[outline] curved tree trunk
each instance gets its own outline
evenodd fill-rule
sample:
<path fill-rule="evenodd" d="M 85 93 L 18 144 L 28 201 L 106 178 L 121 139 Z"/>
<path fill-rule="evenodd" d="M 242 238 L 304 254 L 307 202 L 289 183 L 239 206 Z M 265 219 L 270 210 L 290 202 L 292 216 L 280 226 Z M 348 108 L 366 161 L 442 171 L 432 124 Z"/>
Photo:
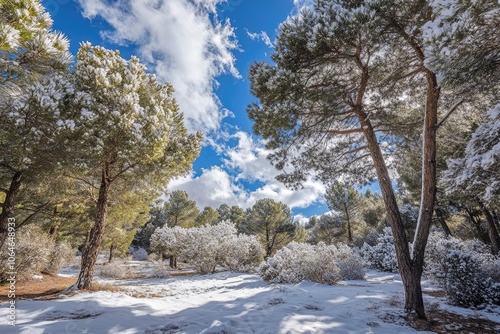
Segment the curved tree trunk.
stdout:
<path fill-rule="evenodd" d="M 5 194 L 5 199 L 2 205 L 2 211 L 0 215 L 0 249 L 1 249 L 7 237 L 8 229 L 9 217 L 10 219 L 13 212 L 16 197 L 21 185 L 23 173 L 22 171 L 18 171 L 13 175 L 9 189 L 4 190 Z"/>
<path fill-rule="evenodd" d="M 422 190 L 420 210 L 412 252 L 410 251 L 388 170 L 386 165 L 372 125 L 362 106 L 363 97 L 368 83 L 369 76 L 368 69 L 357 55 L 357 62 L 362 74 L 359 91 L 354 109 L 363 130 L 372 159 L 374 163 L 386 209 L 388 222 L 392 229 L 398 262 L 399 269 L 405 290 L 405 308 L 407 312 L 415 312 L 418 318 L 426 319 L 425 310 L 422 293 L 421 280 L 423 270 L 425 250 L 430 230 L 436 197 L 436 156 L 437 146 L 436 137 L 438 125 L 437 115 L 440 92 L 435 73 L 425 69 L 427 84 L 427 96 L 424 122 L 422 162 Z M 414 49 L 423 62 L 424 56 L 413 40 L 407 39 Z"/>
<path fill-rule="evenodd" d="M 97 212 L 96 221 L 90 232 L 90 236 L 82 255 L 82 261 L 81 270 L 75 286 L 79 289 L 90 289 L 91 287 L 93 273 L 104 231 L 108 200 L 109 189 L 111 184 L 110 176 L 110 164 L 106 162 L 103 167 L 101 183 L 99 191 L 99 195 L 97 203 Z"/>

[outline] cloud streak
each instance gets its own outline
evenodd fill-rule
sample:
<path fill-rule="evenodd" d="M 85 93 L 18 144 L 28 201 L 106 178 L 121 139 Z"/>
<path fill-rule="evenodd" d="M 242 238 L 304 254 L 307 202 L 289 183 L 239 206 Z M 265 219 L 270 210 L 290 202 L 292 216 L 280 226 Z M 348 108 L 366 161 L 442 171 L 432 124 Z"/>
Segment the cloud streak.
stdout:
<path fill-rule="evenodd" d="M 247 37 L 248 36 L 251 38 L 249 39 L 261 41 L 267 46 L 270 48 L 274 48 L 274 45 L 269 37 L 265 31 L 261 31 L 260 33 L 253 33 L 249 32 L 246 28 Z"/>

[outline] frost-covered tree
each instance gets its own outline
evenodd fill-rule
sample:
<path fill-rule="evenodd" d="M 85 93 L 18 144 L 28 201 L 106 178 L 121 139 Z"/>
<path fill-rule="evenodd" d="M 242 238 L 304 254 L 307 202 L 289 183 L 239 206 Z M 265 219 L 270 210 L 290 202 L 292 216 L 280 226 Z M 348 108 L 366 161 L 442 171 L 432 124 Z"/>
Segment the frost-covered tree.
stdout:
<path fill-rule="evenodd" d="M 181 257 L 190 263 L 202 274 L 213 273 L 218 265 L 226 267 L 232 270 L 247 270 L 261 261 L 264 253 L 262 247 L 256 237 L 241 234 L 237 235 L 237 230 L 234 224 L 226 221 L 217 224 L 204 226 L 197 228 L 182 228 L 177 226 L 172 228 L 165 226 L 156 230 L 151 238 L 151 249 L 167 257 L 174 258 Z"/>
<path fill-rule="evenodd" d="M 117 187 L 122 191 L 140 189 L 151 201 L 165 191 L 168 182 L 171 178 L 188 172 L 195 157 L 199 154 L 201 134 L 188 134 L 183 123 L 183 118 L 173 97 L 173 86 L 159 83 L 154 75 L 149 74 L 136 56 L 127 61 L 121 58 L 118 51 L 113 51 L 83 42 L 78 52 L 74 73 L 75 91 L 81 116 L 77 121 L 80 136 L 77 143 L 78 155 L 70 162 L 78 171 L 76 178 L 79 183 L 91 185 L 96 192 L 91 192 L 96 207 L 94 221 L 87 243 L 82 255 L 82 265 L 78 280 L 75 286 L 80 289 L 88 289 L 91 285 L 93 270 L 103 236 L 108 205 L 113 199 L 113 189 Z"/>
<path fill-rule="evenodd" d="M 66 115 L 60 113 L 60 107 L 64 102 L 64 98 L 72 89 L 66 80 L 57 74 L 67 68 L 72 59 L 68 49 L 69 42 L 63 35 L 52 30 L 52 20 L 38 0 L 18 1 L 0 1 L 0 120 L 0 145 L 3 149 L 0 159 L 0 247 L 3 243 L 6 235 L 7 219 L 13 212 L 22 185 L 32 184 L 26 189 L 27 196 L 33 189 L 37 180 L 53 172 L 57 161 L 55 157 L 61 151 L 56 139 L 66 127 L 71 127 L 71 124 L 66 122 Z M 45 201 L 34 203 L 33 213 L 49 207 L 46 196 Z M 17 213 L 17 222 L 21 223 L 20 215 Z"/>
<path fill-rule="evenodd" d="M 442 182 L 445 186 L 446 192 L 450 194 L 464 194 L 477 203 L 483 212 L 488 223 L 488 231 L 493 253 L 498 254 L 500 250 L 500 237 L 493 216 L 486 206 L 490 205 L 496 207 L 500 202 L 500 102 L 493 108 L 487 114 L 486 120 L 480 124 L 473 134 L 465 150 L 465 157 L 447 160 L 448 168 L 442 174 Z"/>
<path fill-rule="evenodd" d="M 290 242 L 295 238 L 297 226 L 293 223 L 293 219 L 290 208 L 286 204 L 269 199 L 261 199 L 254 204 L 247 212 L 247 219 L 244 224 L 244 231 L 258 237 L 265 249 L 266 257 L 272 256 L 276 251 Z"/>
<path fill-rule="evenodd" d="M 189 241 L 188 237 L 189 230 L 178 226 L 172 228 L 165 226 L 155 230 L 151 237 L 150 244 L 150 250 L 159 254 L 163 258 L 170 258 L 170 266 L 173 268 L 177 268 L 177 258 L 179 257 Z"/>
<path fill-rule="evenodd" d="M 257 63 L 250 68 L 251 91 L 261 102 L 248 107 L 249 117 L 255 121 L 254 131 L 268 140 L 267 148 L 274 150 L 269 159 L 283 172 L 278 178 L 290 185 L 298 185 L 312 175 L 329 183 L 341 173 L 349 181 L 362 184 L 376 177 L 380 185 L 387 213 L 387 220 L 393 231 L 399 267 L 405 290 L 405 309 L 425 319 L 425 312 L 421 288 L 421 279 L 426 242 L 432 221 L 436 190 L 436 132 L 446 118 L 438 119 L 438 109 L 441 93 L 436 73 L 426 66 L 421 27 L 431 19 L 432 12 L 427 1 L 374 0 L 370 1 L 316 0 L 312 8 L 302 10 L 299 14 L 282 23 L 272 58 L 275 64 Z M 403 135 L 415 130 L 417 124 L 422 124 L 422 175 L 420 212 L 413 245 L 410 249 L 396 199 L 385 155 L 393 153 Z M 460 103 L 450 107 L 449 115 Z"/>
<path fill-rule="evenodd" d="M 329 209 L 337 213 L 339 217 L 345 224 L 347 228 L 348 238 L 349 245 L 353 243 L 352 224 L 358 222 L 361 214 L 361 208 L 363 204 L 363 198 L 356 189 L 337 181 L 331 184 L 327 189 L 325 197 Z"/>
<path fill-rule="evenodd" d="M 31 0 L 21 1 L 8 0 L 0 2 L 0 70 L 2 74 L 0 81 L 0 94 L 15 94 L 26 85 L 29 85 L 35 80 L 59 70 L 65 70 L 72 60 L 72 56 L 68 51 L 69 42 L 64 35 L 52 30 L 53 21 L 39 0 Z"/>
<path fill-rule="evenodd" d="M 500 80 L 500 37 L 498 33 L 498 23 L 500 19 L 500 5 L 498 1 L 482 0 L 471 1 L 457 0 L 431 0 L 430 2 L 434 16 L 433 20 L 429 21 L 423 28 L 426 45 L 425 52 L 427 56 L 426 64 L 441 74 L 442 80 L 459 89 L 462 94 L 468 95 L 472 92 L 483 94 L 489 91 L 498 91 Z"/>

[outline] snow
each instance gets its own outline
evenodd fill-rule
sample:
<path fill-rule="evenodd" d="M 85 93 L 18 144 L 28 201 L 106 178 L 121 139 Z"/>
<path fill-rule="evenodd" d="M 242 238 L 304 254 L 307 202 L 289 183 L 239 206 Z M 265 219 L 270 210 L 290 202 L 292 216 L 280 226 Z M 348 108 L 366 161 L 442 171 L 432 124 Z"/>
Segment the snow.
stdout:
<path fill-rule="evenodd" d="M 415 333 L 413 329 L 404 326 L 402 319 L 403 292 L 400 275 L 369 271 L 364 280 L 344 281 L 339 285 L 331 286 L 305 281 L 294 285 L 265 283 L 259 276 L 226 272 L 203 276 L 179 277 L 164 279 L 136 279 L 109 281 L 123 289 L 123 292 L 85 292 L 52 300 L 22 300 L 17 302 L 17 323 L 16 328 L 0 322 L 0 333 L 48 334 L 71 333 L 119 333 L 123 334 L 140 333 L 274 333 Z M 500 321 L 499 315 L 447 306 L 446 310 L 470 316 L 479 314 L 494 321 Z M 0 308 L 0 318 L 6 319 L 7 303 L 1 303 Z M 424 290 L 434 290 L 433 286 L 426 280 L 423 284 Z M 438 298 L 425 295 L 426 302 L 435 303 Z M 380 318 L 391 319 L 389 324 Z"/>

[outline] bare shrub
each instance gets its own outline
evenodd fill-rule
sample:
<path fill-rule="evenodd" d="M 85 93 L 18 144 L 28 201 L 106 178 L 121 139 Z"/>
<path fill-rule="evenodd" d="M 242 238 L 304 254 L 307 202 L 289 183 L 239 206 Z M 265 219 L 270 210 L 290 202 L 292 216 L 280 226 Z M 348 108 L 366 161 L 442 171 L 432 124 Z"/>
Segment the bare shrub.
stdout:
<path fill-rule="evenodd" d="M 0 252 L 0 282 L 5 282 L 9 277 L 8 272 L 17 272 L 16 279 L 21 280 L 31 279 L 34 274 L 39 273 L 49 264 L 55 245 L 55 241 L 48 234 L 43 232 L 39 227 L 33 226 L 28 226 L 17 231 L 15 239 L 15 248 L 13 252 L 9 249 L 10 243 L 7 239 Z"/>
<path fill-rule="evenodd" d="M 113 262 L 101 265 L 96 266 L 96 273 L 100 276 L 106 278 L 121 279 L 132 274 L 130 269 L 124 261 L 113 261 Z"/>

